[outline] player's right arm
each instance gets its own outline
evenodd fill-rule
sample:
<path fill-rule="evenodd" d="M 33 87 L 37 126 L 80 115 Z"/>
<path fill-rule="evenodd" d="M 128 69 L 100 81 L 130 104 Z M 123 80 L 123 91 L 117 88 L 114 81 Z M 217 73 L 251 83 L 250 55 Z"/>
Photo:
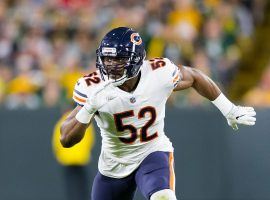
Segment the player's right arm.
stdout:
<path fill-rule="evenodd" d="M 76 118 L 77 113 L 82 109 L 82 106 L 78 105 L 77 105 L 75 109 L 69 114 L 62 124 L 60 129 L 61 133 L 60 141 L 63 147 L 67 148 L 71 147 L 81 141 L 81 140 L 84 136 L 86 130 L 88 126 L 88 124 L 86 124 L 79 122 Z"/>
<path fill-rule="evenodd" d="M 87 81 L 86 77 L 82 77 L 76 82 L 73 93 L 73 99 L 74 101 L 77 105 L 74 109 L 67 117 L 63 122 L 60 129 L 61 136 L 60 139 L 62 146 L 67 148 L 71 147 L 81 141 L 81 140 L 84 136 L 86 130 L 91 120 L 88 116 L 86 119 L 80 119 L 80 117 L 76 116 L 80 114 L 79 113 L 85 112 L 84 104 L 85 105 L 86 104 L 88 96 L 87 95 L 88 91 L 88 87 L 90 87 L 90 84 L 87 84 L 86 79 Z"/>
<path fill-rule="evenodd" d="M 75 86 L 73 95 L 73 99 L 78 105 L 71 113 L 67 118 L 62 124 L 60 129 L 61 135 L 60 141 L 63 147 L 71 147 L 81 141 L 90 122 L 98 110 L 100 108 L 107 103 L 116 97 L 113 91 L 112 85 L 109 81 L 105 84 L 101 84 L 101 81 L 97 75 L 97 74 L 91 75 L 80 79 L 79 79 Z"/>

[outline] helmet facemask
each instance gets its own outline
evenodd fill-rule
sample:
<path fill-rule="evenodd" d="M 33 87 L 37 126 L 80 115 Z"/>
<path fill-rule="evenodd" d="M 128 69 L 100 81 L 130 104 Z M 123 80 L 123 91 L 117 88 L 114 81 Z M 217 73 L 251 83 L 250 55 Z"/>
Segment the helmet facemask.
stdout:
<path fill-rule="evenodd" d="M 97 66 L 100 70 L 102 79 L 105 80 L 103 76 L 107 76 L 108 80 L 111 80 L 113 85 L 115 86 L 119 86 L 123 84 L 126 81 L 137 76 L 140 70 L 140 67 L 142 64 L 143 59 L 138 56 L 136 58 L 136 53 L 131 53 L 129 56 L 125 57 L 102 56 L 97 56 Z M 106 64 L 109 63 L 112 62 L 112 64 Z"/>
<path fill-rule="evenodd" d="M 139 72 L 145 58 L 145 51 L 143 42 L 139 34 L 130 28 L 124 27 L 119 27 L 112 30 L 105 35 L 101 42 L 97 51 L 97 55 L 96 66 L 100 71 L 102 80 L 105 80 L 106 75 L 110 81 L 111 80 L 114 85 L 118 86 L 122 85 L 126 81 L 137 76 Z M 104 62 L 104 58 L 106 58 L 109 57 L 112 59 L 119 60 L 124 59 L 126 63 L 121 63 L 116 65 Z"/>
<path fill-rule="evenodd" d="M 129 66 L 129 58 L 121 57 L 102 57 L 101 59 L 103 64 L 104 70 L 106 73 L 108 80 L 111 80 L 113 85 L 115 86 L 119 86 L 123 84 L 127 79 L 127 66 Z"/>

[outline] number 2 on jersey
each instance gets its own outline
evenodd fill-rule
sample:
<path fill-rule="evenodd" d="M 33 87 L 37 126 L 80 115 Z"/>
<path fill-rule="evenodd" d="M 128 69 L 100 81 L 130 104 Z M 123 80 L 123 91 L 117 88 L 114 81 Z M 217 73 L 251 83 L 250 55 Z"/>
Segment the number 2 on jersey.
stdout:
<path fill-rule="evenodd" d="M 125 118 L 132 117 L 134 116 L 134 111 L 132 110 L 128 111 L 127 111 L 120 113 L 114 114 L 114 117 L 117 131 L 122 132 L 126 130 L 129 130 L 131 135 L 130 136 L 129 138 L 119 137 L 120 141 L 127 144 L 133 143 L 137 138 L 138 137 L 137 132 L 138 131 L 136 127 L 135 128 L 132 124 L 128 124 L 124 125 L 122 120 Z M 148 106 L 141 109 L 138 114 L 138 119 L 144 118 L 147 112 L 148 113 L 149 113 L 151 117 L 147 123 L 139 130 L 140 132 L 140 141 L 142 142 L 146 142 L 151 140 L 157 137 L 159 133 L 155 132 L 154 134 L 150 135 L 148 135 L 147 129 L 155 122 L 156 118 L 156 111 L 154 107 Z"/>
<path fill-rule="evenodd" d="M 90 83 L 98 84 L 101 80 L 98 76 L 97 72 L 94 72 L 89 74 L 85 76 L 84 75 L 84 79 L 86 82 L 87 86 L 89 86 L 92 84 Z"/>

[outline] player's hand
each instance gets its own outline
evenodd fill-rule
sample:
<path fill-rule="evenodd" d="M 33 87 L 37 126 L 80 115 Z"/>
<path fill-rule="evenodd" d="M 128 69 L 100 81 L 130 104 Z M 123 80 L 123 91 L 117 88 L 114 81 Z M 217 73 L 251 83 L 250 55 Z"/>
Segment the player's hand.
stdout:
<path fill-rule="evenodd" d="M 256 120 L 255 115 L 256 117 L 256 113 L 253 107 L 249 107 L 233 106 L 233 107 L 229 113 L 225 116 L 230 127 L 231 126 L 234 130 L 238 130 L 238 125 L 236 124 L 240 124 L 252 126 L 255 125 Z"/>
<path fill-rule="evenodd" d="M 97 110 L 110 101 L 116 98 L 117 97 L 115 92 L 114 91 L 114 87 L 111 83 L 110 81 L 103 86 L 98 89 L 92 96 L 87 99 L 85 104 L 84 107 L 87 111 L 91 114 L 95 113 Z"/>

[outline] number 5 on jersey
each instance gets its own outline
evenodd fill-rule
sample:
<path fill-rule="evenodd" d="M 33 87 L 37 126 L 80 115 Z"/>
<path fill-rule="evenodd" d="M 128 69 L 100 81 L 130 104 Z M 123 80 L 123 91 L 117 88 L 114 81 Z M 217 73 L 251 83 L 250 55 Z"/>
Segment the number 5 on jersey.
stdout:
<path fill-rule="evenodd" d="M 159 133 L 155 132 L 155 133 L 151 135 L 148 135 L 147 129 L 155 122 L 156 118 L 156 111 L 154 107 L 148 106 L 141 109 L 138 114 L 138 119 L 144 118 L 147 113 L 149 113 L 151 117 L 141 129 L 137 129 L 136 127 L 131 124 L 123 124 L 123 120 L 124 118 L 133 117 L 134 115 L 134 111 L 132 110 L 127 111 L 120 113 L 114 114 L 114 118 L 116 126 L 117 131 L 122 132 L 126 130 L 130 130 L 130 137 L 126 138 L 122 137 L 119 137 L 119 140 L 127 144 L 133 143 L 137 138 L 138 136 L 137 131 L 139 131 L 140 135 L 140 141 L 143 142 L 147 142 L 157 137 Z"/>

